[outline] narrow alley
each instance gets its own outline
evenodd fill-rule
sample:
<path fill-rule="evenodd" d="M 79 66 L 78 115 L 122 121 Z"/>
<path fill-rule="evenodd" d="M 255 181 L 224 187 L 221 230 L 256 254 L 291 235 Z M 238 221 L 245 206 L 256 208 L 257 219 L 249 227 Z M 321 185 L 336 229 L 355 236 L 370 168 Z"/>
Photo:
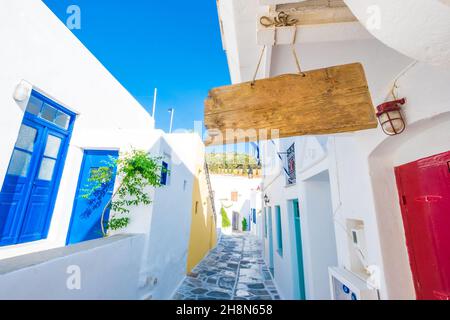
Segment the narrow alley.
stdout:
<path fill-rule="evenodd" d="M 232 235 L 223 235 L 220 240 L 216 248 L 211 251 L 186 278 L 172 299 L 177 300 L 278 300 L 280 298 L 273 282 L 272 277 L 262 257 L 262 250 L 260 241 L 252 235 L 248 234 L 234 234 Z"/>

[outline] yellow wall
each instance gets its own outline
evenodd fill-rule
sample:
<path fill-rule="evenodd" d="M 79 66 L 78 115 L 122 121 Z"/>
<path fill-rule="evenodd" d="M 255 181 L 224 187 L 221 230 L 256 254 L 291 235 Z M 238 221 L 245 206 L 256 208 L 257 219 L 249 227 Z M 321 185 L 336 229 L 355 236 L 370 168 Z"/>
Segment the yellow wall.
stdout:
<path fill-rule="evenodd" d="M 210 250 L 216 246 L 216 228 L 215 219 L 213 213 L 211 200 L 209 196 L 209 191 L 203 165 L 197 167 L 194 185 L 192 207 L 192 217 L 191 230 L 187 262 L 187 273 L 191 272 L 194 267 L 201 261 Z"/>

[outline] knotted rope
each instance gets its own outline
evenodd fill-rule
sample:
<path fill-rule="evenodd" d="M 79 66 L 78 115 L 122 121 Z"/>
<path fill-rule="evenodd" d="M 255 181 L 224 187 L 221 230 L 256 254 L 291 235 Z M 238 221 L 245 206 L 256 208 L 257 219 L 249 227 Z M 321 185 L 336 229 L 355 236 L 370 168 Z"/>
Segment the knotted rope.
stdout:
<path fill-rule="evenodd" d="M 273 19 L 269 17 L 265 16 L 261 17 L 260 20 L 260 24 L 264 26 L 265 27 L 273 27 L 271 26 L 278 27 L 294 26 L 298 23 L 298 19 L 291 19 L 288 14 L 282 11 L 283 12 L 279 12 L 278 16 L 273 18 Z"/>
<path fill-rule="evenodd" d="M 293 38 L 291 44 L 292 53 L 297 67 L 298 73 L 304 77 L 306 74 L 302 71 L 300 61 L 296 49 L 295 45 L 297 34 L 297 26 L 298 20 L 296 19 L 290 18 L 290 16 L 284 12 L 279 12 L 278 17 L 271 18 L 263 15 L 260 19 L 260 24 L 266 28 L 270 27 L 274 27 L 274 43 L 276 46 L 277 31 L 277 27 L 294 27 Z M 253 86 L 255 83 L 256 79 L 264 54 L 267 45 L 264 45 L 261 52 L 251 84 Z"/>

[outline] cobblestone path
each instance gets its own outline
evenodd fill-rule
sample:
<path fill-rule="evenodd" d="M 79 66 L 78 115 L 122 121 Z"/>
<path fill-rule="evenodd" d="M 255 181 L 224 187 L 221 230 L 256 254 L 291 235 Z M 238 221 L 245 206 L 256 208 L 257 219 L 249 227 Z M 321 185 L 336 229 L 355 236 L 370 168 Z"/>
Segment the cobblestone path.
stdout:
<path fill-rule="evenodd" d="M 275 300 L 280 298 L 275 287 L 270 273 L 262 257 L 262 250 L 260 242 L 257 238 L 249 234 L 234 234 L 229 236 L 223 235 L 216 248 L 211 251 L 187 277 L 173 297 L 174 300 Z"/>

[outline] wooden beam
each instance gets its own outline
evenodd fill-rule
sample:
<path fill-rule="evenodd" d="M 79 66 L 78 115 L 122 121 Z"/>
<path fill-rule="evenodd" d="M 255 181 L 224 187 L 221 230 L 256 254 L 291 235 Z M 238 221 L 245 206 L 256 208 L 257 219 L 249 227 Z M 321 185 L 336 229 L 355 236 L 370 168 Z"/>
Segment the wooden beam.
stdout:
<path fill-rule="evenodd" d="M 287 9 L 278 9 L 274 16 L 276 16 L 277 12 L 285 10 L 289 13 L 290 17 L 298 20 L 297 26 L 305 25 L 309 25 L 324 24 L 334 23 L 353 22 L 358 21 L 349 8 L 345 6 L 341 7 L 330 7 L 306 7 L 299 9 L 296 11 L 290 11 L 286 8 Z"/>
<path fill-rule="evenodd" d="M 377 128 L 377 122 L 364 71 L 362 65 L 358 63 L 305 72 L 305 76 L 297 74 L 290 74 L 262 80 L 257 80 L 253 86 L 250 82 L 212 89 L 205 103 L 205 127 L 215 133 L 213 138 L 207 139 L 206 144 L 224 144 L 269 139 L 271 131 L 279 131 L 279 138 L 303 135 L 331 134 Z"/>

